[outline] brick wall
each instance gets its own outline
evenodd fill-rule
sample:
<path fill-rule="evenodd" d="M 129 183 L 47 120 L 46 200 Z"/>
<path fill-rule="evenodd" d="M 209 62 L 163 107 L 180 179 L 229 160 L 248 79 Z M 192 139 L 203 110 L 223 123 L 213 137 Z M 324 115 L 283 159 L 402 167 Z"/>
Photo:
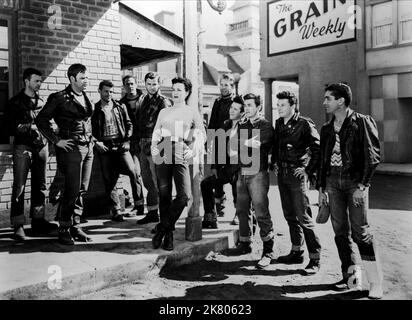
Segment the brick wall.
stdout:
<path fill-rule="evenodd" d="M 88 68 L 89 82 L 87 93 L 95 103 L 99 100 L 97 89 L 100 81 L 105 79 L 110 80 L 115 84 L 115 98 L 120 98 L 121 90 L 120 41 L 120 24 L 118 4 L 113 4 L 111 0 L 82 0 L 78 1 L 58 0 L 51 1 L 41 0 L 27 0 L 18 12 L 17 32 L 18 50 L 18 59 L 17 63 L 21 84 L 21 78 L 23 70 L 28 67 L 38 68 L 44 74 L 44 81 L 40 90 L 40 96 L 46 100 L 50 94 L 63 89 L 68 85 L 68 80 L 66 75 L 68 67 L 74 63 L 82 63 Z M 0 225 L 5 224 L 9 214 L 13 176 L 12 167 L 12 157 L 10 152 L 0 152 Z M 95 201 L 103 195 L 103 183 L 97 156 L 93 166 L 92 178 L 85 206 L 85 212 L 102 212 L 102 201 Z M 56 159 L 52 154 L 48 165 L 47 182 L 49 190 L 51 196 L 60 194 L 63 188 L 64 178 L 57 171 Z M 30 178 L 26 187 L 27 210 L 29 206 L 30 194 Z M 55 211 L 56 207 L 48 205 L 48 211 Z M 117 186 L 121 190 L 122 178 Z M 61 26 L 59 22 L 59 10 L 61 14 Z"/>

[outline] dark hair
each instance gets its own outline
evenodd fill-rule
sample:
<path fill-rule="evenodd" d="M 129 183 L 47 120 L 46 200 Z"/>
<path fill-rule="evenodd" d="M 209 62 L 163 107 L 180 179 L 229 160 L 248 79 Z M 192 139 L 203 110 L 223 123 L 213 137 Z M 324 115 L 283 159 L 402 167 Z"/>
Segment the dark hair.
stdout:
<path fill-rule="evenodd" d="M 24 70 L 23 75 L 23 81 L 27 79 L 28 80 L 30 81 L 32 75 L 35 75 L 42 76 L 42 73 L 38 70 L 34 68 L 28 68 Z"/>
<path fill-rule="evenodd" d="M 150 72 L 146 74 L 144 80 L 146 83 L 147 79 L 153 79 L 151 80 L 157 79 L 157 82 L 160 83 L 160 75 L 154 72 Z"/>
<path fill-rule="evenodd" d="M 188 94 L 185 100 L 187 102 L 192 92 L 192 84 L 190 80 L 186 78 L 182 77 L 176 77 L 172 79 L 172 85 L 176 84 L 177 83 L 181 83 L 184 85 L 186 93 L 187 91 L 188 93 Z"/>
<path fill-rule="evenodd" d="M 79 64 L 73 64 L 68 68 L 67 75 L 70 81 L 70 77 L 73 76 L 76 80 L 77 75 L 80 73 L 85 73 L 87 69 L 83 64 Z"/>
<path fill-rule="evenodd" d="M 136 82 L 135 78 L 131 75 L 127 75 L 123 77 L 122 80 L 123 85 L 125 85 L 125 82 L 130 79 L 130 78 L 135 80 L 135 82 Z"/>
<path fill-rule="evenodd" d="M 334 96 L 336 100 L 342 98 L 344 98 L 346 107 L 347 107 L 351 104 L 352 100 L 352 92 L 350 87 L 346 83 L 340 82 L 342 83 L 337 83 L 327 84 L 325 88 L 325 92 L 330 91 L 332 96 Z"/>
<path fill-rule="evenodd" d="M 261 99 L 259 95 L 256 95 L 252 93 L 249 93 L 245 95 L 244 94 L 243 99 L 244 101 L 253 99 L 255 101 L 255 105 L 258 107 L 259 107 L 261 103 Z"/>
<path fill-rule="evenodd" d="M 289 91 L 284 91 L 280 92 L 276 95 L 277 99 L 281 100 L 282 99 L 287 99 L 290 105 L 292 106 L 297 104 L 297 99 L 294 93 L 293 93 Z"/>
<path fill-rule="evenodd" d="M 231 86 L 234 87 L 234 79 L 233 75 L 226 73 L 222 74 L 222 75 L 219 80 L 219 85 L 221 80 L 228 80 Z"/>
<path fill-rule="evenodd" d="M 108 80 L 104 80 L 100 82 L 99 86 L 99 90 L 102 90 L 104 86 L 106 86 L 110 88 L 114 87 L 114 85 L 112 81 Z"/>
<path fill-rule="evenodd" d="M 233 102 L 234 103 L 236 103 L 241 105 L 241 112 L 244 112 L 244 103 L 245 105 L 243 98 L 241 96 L 237 95 L 235 97 L 234 95 Z"/>

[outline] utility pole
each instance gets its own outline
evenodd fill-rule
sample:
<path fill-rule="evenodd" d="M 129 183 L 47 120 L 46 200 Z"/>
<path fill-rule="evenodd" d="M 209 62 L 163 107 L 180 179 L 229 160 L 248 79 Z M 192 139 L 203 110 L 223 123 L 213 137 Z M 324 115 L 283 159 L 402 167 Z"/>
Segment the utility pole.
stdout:
<path fill-rule="evenodd" d="M 198 1 L 188 0 L 184 0 L 183 7 L 184 12 L 183 16 L 184 24 L 183 36 L 184 40 L 184 76 L 192 82 L 192 94 L 189 99 L 188 104 L 199 112 L 199 101 L 201 104 L 201 83 L 199 79 L 199 55 L 198 32 L 199 34 L 199 6 Z M 185 228 L 186 240 L 193 241 L 197 241 L 202 239 L 202 218 L 199 211 L 200 207 L 200 178 L 200 165 L 194 161 L 190 166 L 192 197 L 191 205 L 188 212 L 188 216 L 185 222 Z"/>
<path fill-rule="evenodd" d="M 203 31 L 202 16 L 202 0 L 183 0 L 183 27 L 184 49 L 183 75 L 192 82 L 192 94 L 188 102 L 189 106 L 196 107 L 202 118 L 203 104 L 203 94 L 202 90 L 203 80 L 203 61 L 202 57 L 203 47 Z M 197 241 L 202 239 L 202 218 L 199 211 L 201 194 L 200 189 L 200 182 L 202 178 L 203 166 L 203 155 L 197 159 L 202 161 L 194 161 L 190 168 L 192 196 L 191 205 L 189 209 L 185 224 L 186 236 L 186 240 L 193 241 Z M 220 14 L 225 9 L 227 5 L 225 0 L 206 0 L 211 8 Z"/>

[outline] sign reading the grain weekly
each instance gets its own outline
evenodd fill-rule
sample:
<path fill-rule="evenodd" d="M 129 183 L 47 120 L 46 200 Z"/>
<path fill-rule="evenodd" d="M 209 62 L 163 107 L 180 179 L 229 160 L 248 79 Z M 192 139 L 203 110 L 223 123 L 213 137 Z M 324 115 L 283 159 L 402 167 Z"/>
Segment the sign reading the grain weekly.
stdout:
<path fill-rule="evenodd" d="M 268 56 L 283 54 L 290 52 L 342 42 L 352 41 L 356 39 L 355 20 L 356 9 L 355 8 L 355 0 L 287 0 L 283 1 L 275 1 L 268 3 Z"/>

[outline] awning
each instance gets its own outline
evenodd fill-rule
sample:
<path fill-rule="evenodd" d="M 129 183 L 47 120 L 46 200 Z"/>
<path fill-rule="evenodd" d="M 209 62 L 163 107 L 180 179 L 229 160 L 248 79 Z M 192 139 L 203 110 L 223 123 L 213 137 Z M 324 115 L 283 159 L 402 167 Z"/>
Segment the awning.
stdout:
<path fill-rule="evenodd" d="M 145 64 L 150 63 L 159 62 L 172 59 L 177 58 L 182 54 L 179 53 L 161 50 L 157 50 L 146 48 L 140 48 L 121 44 L 121 67 L 122 69 L 134 67 Z"/>

